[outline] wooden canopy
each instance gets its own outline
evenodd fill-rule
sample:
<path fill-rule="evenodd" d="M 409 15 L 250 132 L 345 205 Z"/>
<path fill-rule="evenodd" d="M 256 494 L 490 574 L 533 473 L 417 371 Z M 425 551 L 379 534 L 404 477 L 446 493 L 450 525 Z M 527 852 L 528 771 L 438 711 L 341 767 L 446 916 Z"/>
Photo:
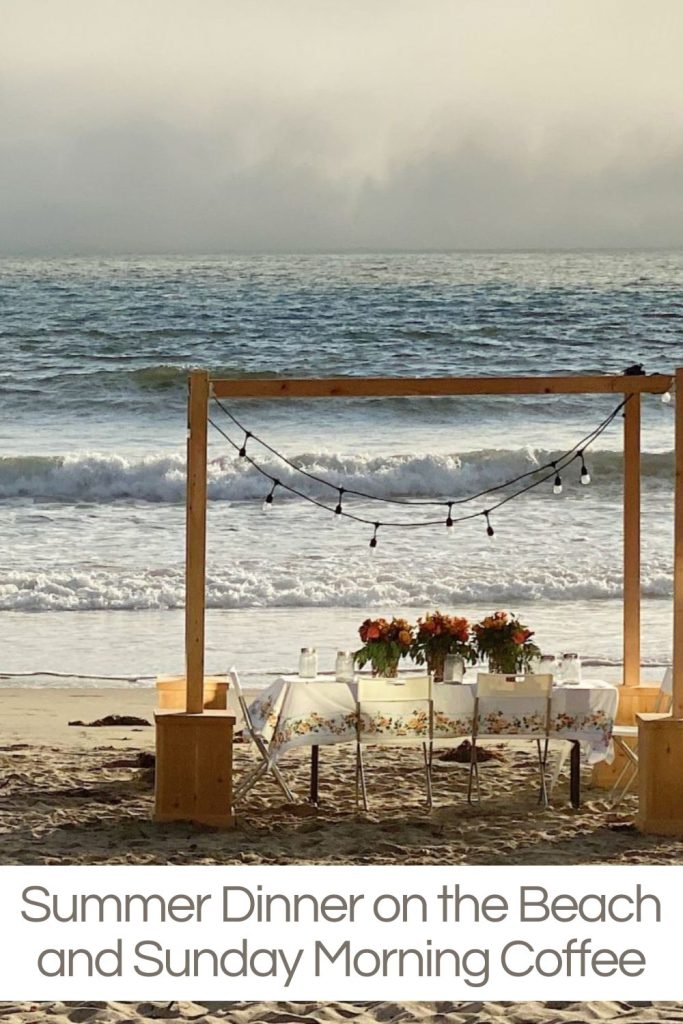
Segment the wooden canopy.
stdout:
<path fill-rule="evenodd" d="M 207 479 L 207 424 L 210 398 L 268 399 L 508 395 L 610 394 L 632 396 L 624 410 L 623 592 L 623 684 L 629 688 L 640 684 L 640 613 L 641 595 L 640 576 L 641 468 L 640 449 L 641 395 L 662 394 L 671 388 L 675 377 L 668 375 L 579 375 L 573 376 L 397 378 L 364 377 L 293 379 L 211 379 L 206 371 L 192 371 L 189 381 L 187 464 L 186 595 L 185 622 L 186 660 L 186 712 L 200 715 L 203 710 Z M 674 584 L 674 718 L 683 718 L 683 397 L 676 406 L 676 474 Z M 675 373 L 677 396 L 683 396 L 683 368 Z"/>

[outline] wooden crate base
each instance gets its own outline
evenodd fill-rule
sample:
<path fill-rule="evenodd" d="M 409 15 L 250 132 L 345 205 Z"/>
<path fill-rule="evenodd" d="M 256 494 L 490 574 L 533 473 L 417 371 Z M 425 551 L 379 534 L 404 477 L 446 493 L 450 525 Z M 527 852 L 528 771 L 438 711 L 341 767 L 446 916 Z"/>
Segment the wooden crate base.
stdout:
<path fill-rule="evenodd" d="M 634 687 L 620 687 L 616 723 L 623 725 L 635 725 L 637 721 L 637 715 L 643 712 L 650 712 L 655 707 L 660 691 L 659 686 L 645 685 Z M 623 768 L 627 757 L 617 749 L 612 763 L 600 762 L 593 769 L 591 784 L 594 788 L 611 789 L 614 785 Z M 628 745 L 633 745 L 631 741 L 626 741 Z"/>
<path fill-rule="evenodd" d="M 186 681 L 184 676 L 159 676 L 156 681 L 157 701 L 157 707 L 162 710 L 173 710 L 184 711 L 186 707 Z M 228 683 L 227 678 L 223 676 L 205 676 L 204 681 L 204 708 L 214 710 L 227 710 Z"/>
<path fill-rule="evenodd" d="M 154 820 L 158 822 L 183 821 L 223 828 L 235 825 L 232 804 L 232 748 L 235 717 L 230 711 L 210 710 L 201 714 L 167 711 L 155 711 L 156 742 L 155 803 Z"/>
<path fill-rule="evenodd" d="M 683 719 L 675 719 L 668 715 L 642 714 L 638 716 L 639 738 L 639 806 L 635 824 L 640 832 L 662 835 L 683 837 Z"/>

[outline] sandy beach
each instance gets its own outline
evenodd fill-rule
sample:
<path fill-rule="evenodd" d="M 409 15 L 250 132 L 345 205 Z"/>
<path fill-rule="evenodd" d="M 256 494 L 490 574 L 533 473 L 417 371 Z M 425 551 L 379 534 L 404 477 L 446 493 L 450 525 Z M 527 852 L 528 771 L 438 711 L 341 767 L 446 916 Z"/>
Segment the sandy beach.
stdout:
<path fill-rule="evenodd" d="M 309 751 L 292 750 L 281 763 L 299 802 L 287 806 L 278 788 L 265 779 L 238 808 L 236 828 L 223 832 L 181 824 L 161 827 L 152 823 L 154 730 L 152 726 L 94 727 L 69 725 L 70 720 L 89 722 L 115 713 L 153 721 L 154 690 L 4 689 L 0 730 L 0 864 L 214 863 L 499 864 L 673 863 L 681 861 L 681 842 L 637 834 L 631 822 L 636 798 L 628 798 L 616 813 L 600 791 L 587 789 L 591 771 L 584 770 L 584 803 L 578 812 L 569 807 L 566 779 L 559 782 L 548 811 L 538 810 L 532 755 L 500 748 L 500 758 L 483 765 L 483 802 L 471 809 L 465 801 L 466 770 L 462 766 L 435 762 L 435 808 L 426 812 L 417 752 L 378 749 L 368 754 L 370 813 L 355 813 L 352 747 L 329 747 L 321 751 L 321 806 L 308 806 Z M 641 1002 L 470 1002 L 276 1003 L 272 1002 L 168 1003 L 0 1003 L 0 1019 L 8 1024 L 121 1024 L 153 1020 L 229 1021 L 238 1024 L 334 1024 L 366 1021 L 381 1024 L 571 1024 L 618 1021 L 640 1024 L 653 1021 L 683 1021 L 683 1003 Z M 246 743 L 235 744 L 235 775 L 254 762 L 254 753 Z"/>
<path fill-rule="evenodd" d="M 236 828 L 220 832 L 188 824 L 160 826 L 153 823 L 153 690 L 49 690 L 4 688 L 0 730 L 0 863 L 41 863 L 238 863 L 489 864 L 677 863 L 681 861 L 682 844 L 676 839 L 641 835 L 633 828 L 634 796 L 613 810 L 604 791 L 590 789 L 590 769 L 584 769 L 582 807 L 574 811 L 568 801 L 568 781 L 563 777 L 553 792 L 552 806 L 544 812 L 537 805 L 536 774 L 532 750 L 499 748 L 499 757 L 482 766 L 482 803 L 469 807 L 465 797 L 467 772 L 464 765 L 434 761 L 434 810 L 426 812 L 419 751 L 375 748 L 367 756 L 370 811 L 355 812 L 352 746 L 321 748 L 320 806 L 308 805 L 309 751 L 291 750 L 281 763 L 298 802 L 288 805 L 271 779 L 264 779 L 238 807 Z M 89 722 L 112 714 L 136 716 L 150 722 L 149 726 L 100 727 L 70 726 L 69 721 Z M 235 743 L 235 777 L 255 762 L 255 754 L 248 744 Z"/>
<path fill-rule="evenodd" d="M 19 1004 L 0 1003 L 0 1019 L 10 1024 L 38 1024 L 45 1021 L 55 1024 L 129 1024 L 139 1021 L 192 1021 L 210 1024 L 215 1021 L 228 1021 L 234 1024 L 336 1024 L 340 1022 L 376 1022 L 383 1024 L 510 1024 L 577 1024 L 618 1021 L 630 1024 L 648 1024 L 652 1022 L 683 1021 L 683 1002 L 670 1003 L 651 1001 L 635 1003 L 602 1001 L 589 1003 L 567 1002 L 534 1002 L 514 1003 L 468 1002 L 277 1003 L 213 1002 L 204 1004 L 188 1002 L 154 1003 L 149 1002 L 121 1003 L 116 1002 Z"/>

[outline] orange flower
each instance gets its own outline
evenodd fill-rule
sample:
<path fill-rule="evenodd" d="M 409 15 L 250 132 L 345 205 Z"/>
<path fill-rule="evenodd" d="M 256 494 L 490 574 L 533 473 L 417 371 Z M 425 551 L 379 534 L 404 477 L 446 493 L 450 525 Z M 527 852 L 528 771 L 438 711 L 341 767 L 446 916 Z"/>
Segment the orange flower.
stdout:
<path fill-rule="evenodd" d="M 410 645 L 412 638 L 411 633 L 407 630 L 401 630 L 398 635 L 398 639 L 399 643 L 406 646 Z"/>
<path fill-rule="evenodd" d="M 379 639 L 380 635 L 380 629 L 377 624 L 373 624 L 367 628 L 367 640 Z"/>

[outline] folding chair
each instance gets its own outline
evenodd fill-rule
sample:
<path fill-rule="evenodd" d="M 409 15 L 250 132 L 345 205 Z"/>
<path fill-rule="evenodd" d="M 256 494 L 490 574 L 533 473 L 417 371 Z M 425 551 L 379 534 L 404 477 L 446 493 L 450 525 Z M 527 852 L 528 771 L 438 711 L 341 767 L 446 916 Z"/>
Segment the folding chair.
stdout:
<path fill-rule="evenodd" d="M 477 801 L 480 801 L 480 789 L 477 740 L 481 735 L 505 737 L 505 733 L 485 733 L 481 728 L 481 719 L 487 705 L 496 710 L 500 710 L 501 702 L 526 701 L 525 711 L 541 711 L 544 719 L 544 731 L 542 739 L 536 738 L 541 783 L 538 802 L 548 807 L 548 792 L 546 778 L 551 718 L 551 699 L 553 678 L 551 674 L 531 674 L 523 676 L 479 673 L 476 687 L 472 729 L 470 764 L 467 799 L 472 804 L 472 788 L 476 785 Z M 534 738 L 523 733 L 509 733 L 516 738 L 529 739 Z"/>
<path fill-rule="evenodd" d="M 628 793 L 637 777 L 639 761 L 638 756 L 638 726 L 615 724 L 613 728 L 612 737 L 615 747 L 625 755 L 625 761 L 624 766 L 618 776 L 610 793 L 610 800 L 616 807 Z M 673 678 L 672 667 L 668 667 L 661 682 L 654 709 L 655 713 L 667 713 L 671 710 L 672 700 Z M 632 746 L 626 741 L 632 740 Z"/>
<path fill-rule="evenodd" d="M 400 746 L 421 745 L 423 753 L 428 809 L 432 806 L 431 754 L 433 741 L 433 714 L 432 679 L 429 675 L 423 677 L 409 676 L 402 678 L 359 677 L 356 708 L 356 755 L 355 794 L 357 807 L 361 795 L 364 809 L 369 810 L 362 748 L 366 745 L 395 745 Z M 426 739 L 416 732 L 403 731 L 406 715 L 425 716 Z M 387 730 L 382 732 L 373 726 L 379 713 Z M 396 716 L 401 716 L 400 725 L 396 724 Z"/>
<path fill-rule="evenodd" d="M 233 799 L 235 803 L 244 798 L 247 792 L 263 777 L 268 773 L 272 774 L 289 803 L 295 802 L 295 798 L 273 758 L 263 737 L 255 728 L 247 705 L 236 669 L 232 667 L 228 673 L 242 713 L 245 729 L 260 755 L 261 763 L 244 775 L 235 786 L 233 790 Z"/>

